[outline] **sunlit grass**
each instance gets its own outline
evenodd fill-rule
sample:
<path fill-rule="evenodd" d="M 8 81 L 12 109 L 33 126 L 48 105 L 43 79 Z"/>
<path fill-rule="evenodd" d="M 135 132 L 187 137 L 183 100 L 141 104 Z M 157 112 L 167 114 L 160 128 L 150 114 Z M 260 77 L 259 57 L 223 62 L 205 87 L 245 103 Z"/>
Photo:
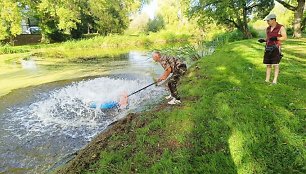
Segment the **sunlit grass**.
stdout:
<path fill-rule="evenodd" d="M 306 90 L 305 65 L 305 50 L 305 39 L 297 40 L 290 40 L 284 44 L 284 57 L 281 64 L 281 72 L 279 78 L 279 84 L 272 86 L 264 82 L 265 74 L 265 67 L 262 63 L 263 47 L 255 39 L 231 43 L 218 49 L 214 55 L 202 59 L 190 68 L 179 89 L 182 95 L 183 105 L 163 108 L 161 111 L 144 113 L 126 125 L 133 131 L 112 135 L 107 146 L 101 152 L 100 159 L 88 169 L 81 169 L 91 173 L 174 173 L 304 173 L 306 153 L 305 146 L 305 123 Z M 141 119 L 146 123 L 140 127 L 136 125 Z"/>

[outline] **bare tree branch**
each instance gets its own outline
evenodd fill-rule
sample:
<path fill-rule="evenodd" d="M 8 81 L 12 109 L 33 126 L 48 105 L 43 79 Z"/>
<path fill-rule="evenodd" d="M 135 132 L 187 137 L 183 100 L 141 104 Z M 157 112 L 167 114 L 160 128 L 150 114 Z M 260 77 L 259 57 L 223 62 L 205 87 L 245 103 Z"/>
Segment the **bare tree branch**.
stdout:
<path fill-rule="evenodd" d="M 230 19 L 229 20 L 228 18 L 224 20 L 234 24 L 236 28 L 240 28 L 242 27 L 238 25 L 234 20 Z"/>
<path fill-rule="evenodd" d="M 246 5 L 245 9 L 248 10 L 249 10 L 260 5 L 260 3 L 256 4 L 256 2 L 255 4 L 253 0 L 251 3 L 247 4 Z"/>
<path fill-rule="evenodd" d="M 288 9 L 292 11 L 294 11 L 298 8 L 296 7 L 291 5 L 282 0 L 275 0 L 278 2 Z"/>

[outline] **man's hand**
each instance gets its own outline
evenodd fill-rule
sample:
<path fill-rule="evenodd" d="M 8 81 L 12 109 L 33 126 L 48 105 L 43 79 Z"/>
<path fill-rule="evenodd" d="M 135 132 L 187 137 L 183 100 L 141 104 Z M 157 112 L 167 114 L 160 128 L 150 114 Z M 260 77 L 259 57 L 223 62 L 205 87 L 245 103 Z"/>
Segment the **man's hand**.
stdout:
<path fill-rule="evenodd" d="M 160 78 L 158 79 L 157 80 L 158 84 L 159 82 L 164 81 Z"/>
<path fill-rule="evenodd" d="M 158 78 L 160 79 L 154 79 L 154 81 L 156 84 L 162 81 L 162 79 Z"/>
<path fill-rule="evenodd" d="M 261 43 L 266 42 L 266 40 L 261 38 L 262 39 L 260 39 L 257 41 Z"/>
<path fill-rule="evenodd" d="M 273 41 L 277 41 L 278 40 L 277 37 L 272 37 L 268 40 Z"/>

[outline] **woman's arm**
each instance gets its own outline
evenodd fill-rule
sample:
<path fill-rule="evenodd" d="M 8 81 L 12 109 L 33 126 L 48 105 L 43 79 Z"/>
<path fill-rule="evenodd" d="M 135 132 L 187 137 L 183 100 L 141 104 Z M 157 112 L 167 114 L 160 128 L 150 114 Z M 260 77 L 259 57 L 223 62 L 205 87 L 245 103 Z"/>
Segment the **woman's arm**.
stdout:
<path fill-rule="evenodd" d="M 277 37 L 277 40 L 284 41 L 287 39 L 286 29 L 282 26 L 280 30 L 281 37 Z"/>

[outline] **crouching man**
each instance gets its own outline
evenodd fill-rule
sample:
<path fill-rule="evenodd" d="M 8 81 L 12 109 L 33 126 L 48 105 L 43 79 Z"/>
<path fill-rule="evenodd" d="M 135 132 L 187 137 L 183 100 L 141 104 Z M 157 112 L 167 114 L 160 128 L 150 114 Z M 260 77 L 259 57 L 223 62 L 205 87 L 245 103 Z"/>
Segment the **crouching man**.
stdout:
<path fill-rule="evenodd" d="M 172 75 L 170 79 L 169 78 L 168 87 L 169 89 L 171 94 L 170 95 L 165 98 L 167 99 L 173 99 L 167 103 L 172 105 L 176 104 L 180 104 L 181 102 L 180 97 L 177 90 L 177 85 L 182 75 L 183 76 L 187 70 L 187 66 L 179 59 L 172 56 L 165 56 L 160 54 L 162 53 L 155 51 L 152 55 L 154 61 L 160 63 L 164 70 L 164 72 L 161 76 L 157 81 L 158 82 L 160 82 L 167 79 L 170 74 L 172 73 Z"/>

